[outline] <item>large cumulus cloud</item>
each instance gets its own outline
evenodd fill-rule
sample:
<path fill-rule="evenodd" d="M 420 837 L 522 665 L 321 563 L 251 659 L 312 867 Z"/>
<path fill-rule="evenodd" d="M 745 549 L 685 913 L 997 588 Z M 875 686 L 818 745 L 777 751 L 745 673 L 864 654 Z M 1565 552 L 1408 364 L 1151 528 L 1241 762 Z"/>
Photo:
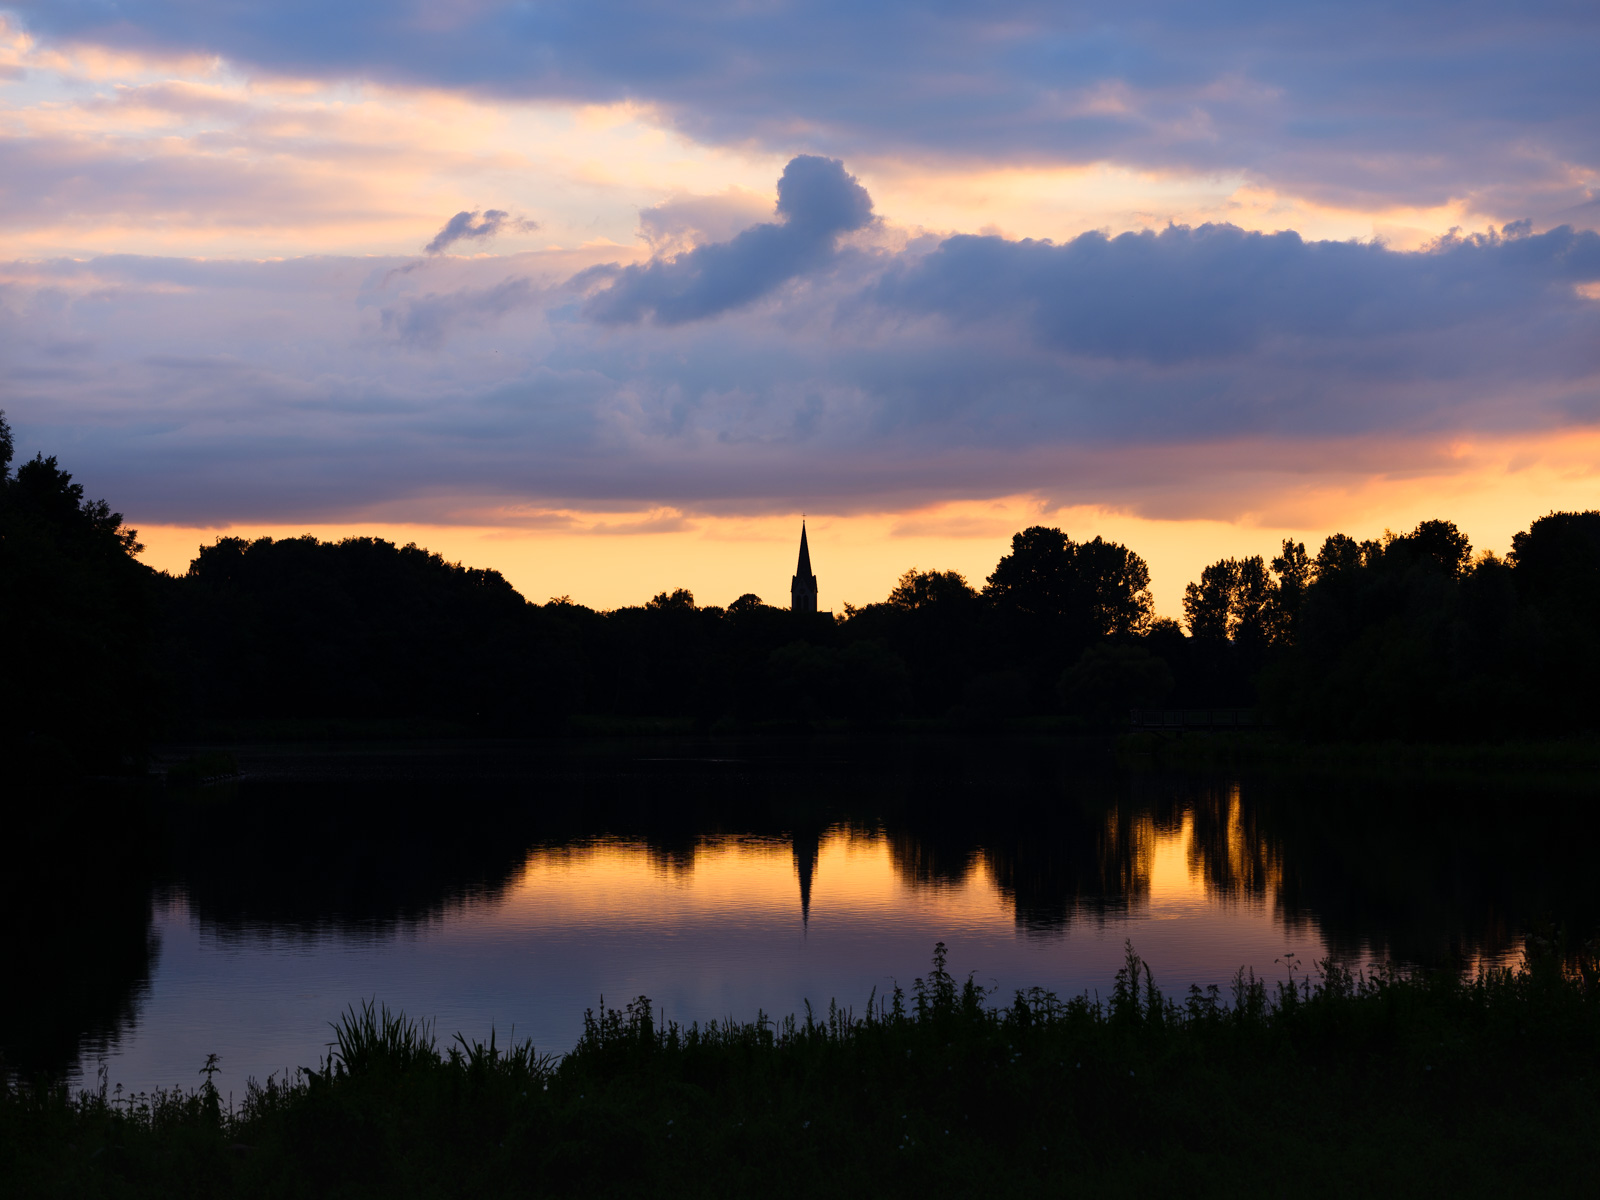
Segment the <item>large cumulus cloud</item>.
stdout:
<path fill-rule="evenodd" d="M 1395 253 L 1376 243 L 1306 241 L 1292 231 L 1264 235 L 1224 224 L 1107 236 L 1093 231 L 1063 244 L 966 236 L 949 237 L 930 255 L 891 270 L 873 293 L 879 303 L 912 312 L 941 314 L 957 325 L 1024 320 L 1039 344 L 1086 357 L 1162 364 L 1236 357 L 1289 341 L 1303 353 L 1320 346 L 1364 356 L 1363 348 L 1453 330 L 1480 333 L 1491 347 L 1517 336 L 1558 344 L 1575 318 L 1581 326 L 1595 306 L 1576 289 L 1600 276 L 1600 236 L 1563 227 L 1533 236 L 1524 225 L 1485 235 L 1445 237 L 1423 253 Z M 1593 369 L 1595 360 L 1579 355 L 1578 370 Z M 1532 320 L 1539 328 L 1516 330 Z"/>
<path fill-rule="evenodd" d="M 776 221 L 634 268 L 597 266 L 592 252 L 400 259 L 312 258 L 266 263 L 139 258 L 0 264 L 0 355 L 8 365 L 6 405 L 23 445 L 59 452 L 90 486 L 142 520 L 348 519 L 379 512 L 438 520 L 465 496 L 555 504 L 824 509 L 1039 491 L 1065 502 L 1174 505 L 1190 513 L 1241 441 L 1272 439 L 1278 459 L 1305 475 L 1349 469 L 1464 433 L 1551 431 L 1600 421 L 1600 236 L 1567 228 L 1447 238 L 1421 253 L 1211 226 L 1052 243 L 977 237 L 872 241 L 843 254 L 836 239 L 869 223 L 872 201 L 838 162 L 799 158 L 784 175 Z M 600 277 L 610 288 L 573 298 Z"/>
<path fill-rule="evenodd" d="M 777 223 L 762 223 L 741 232 L 727 242 L 705 244 L 678 255 L 628 267 L 612 276 L 610 283 L 583 306 L 586 317 L 605 324 L 633 323 L 651 315 L 659 324 L 672 325 L 708 317 L 762 297 L 793 278 L 824 268 L 835 254 L 837 237 L 866 227 L 872 220 L 872 199 L 839 160 L 801 155 L 790 161 L 778 183 Z"/>
<path fill-rule="evenodd" d="M 1160 170 L 1236 171 L 1326 202 L 1373 207 L 1479 198 L 1481 211 L 1534 212 L 1551 225 L 1593 199 L 1592 174 L 1600 165 L 1600 23 L 1585 0 L 1538 0 L 1513 7 L 1480 0 L 1320 0 L 1292 5 L 1243 0 L 1199 6 L 1184 0 L 1094 0 L 1072 5 L 1026 0 L 970 5 L 824 0 L 803 5 L 666 5 L 638 0 L 492 0 L 466 5 L 355 0 L 336 5 L 290 0 L 271 5 L 220 5 L 202 0 L 13 0 L 29 27 L 47 37 L 78 38 L 119 48 L 216 52 L 248 67 L 323 78 L 363 78 L 514 96 L 585 101 L 645 100 L 696 136 L 727 143 L 826 147 L 853 154 L 942 155 L 1028 161 L 1111 161 Z"/>

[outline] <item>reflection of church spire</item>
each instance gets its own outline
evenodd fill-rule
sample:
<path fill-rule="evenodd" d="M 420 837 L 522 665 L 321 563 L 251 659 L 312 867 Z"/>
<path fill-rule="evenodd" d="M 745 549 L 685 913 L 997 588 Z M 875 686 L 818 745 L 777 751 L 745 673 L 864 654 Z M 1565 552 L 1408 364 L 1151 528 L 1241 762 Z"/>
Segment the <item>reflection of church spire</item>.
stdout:
<path fill-rule="evenodd" d="M 792 838 L 792 847 L 799 883 L 803 927 L 808 929 L 811 888 L 818 855 L 820 838 L 814 830 L 795 829 Z"/>
<path fill-rule="evenodd" d="M 803 521 L 797 568 L 791 587 L 791 607 L 793 611 L 813 613 L 818 611 L 817 581 L 811 567 L 804 520 Z"/>

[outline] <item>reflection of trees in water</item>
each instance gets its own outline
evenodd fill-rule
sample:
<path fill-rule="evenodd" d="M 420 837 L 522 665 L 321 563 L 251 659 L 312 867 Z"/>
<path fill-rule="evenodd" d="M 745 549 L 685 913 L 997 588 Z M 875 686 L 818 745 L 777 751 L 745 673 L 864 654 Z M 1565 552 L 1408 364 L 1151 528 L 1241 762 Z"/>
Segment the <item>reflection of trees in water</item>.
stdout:
<path fill-rule="evenodd" d="M 448 905 L 500 896 L 522 861 L 527 843 L 503 817 L 491 825 L 489 811 L 470 801 L 441 804 L 438 792 L 405 786 L 342 784 L 242 786 L 223 802 L 179 812 L 169 822 L 166 887 L 184 897 L 192 914 L 220 936 L 352 934 L 382 936 L 437 919 Z"/>
<path fill-rule="evenodd" d="M 932 836 L 928 832 L 890 826 L 885 832 L 892 863 L 897 874 L 910 885 L 934 888 L 959 885 L 965 881 L 971 871 L 978 848 L 961 833 L 954 831 L 948 836 Z"/>
<path fill-rule="evenodd" d="M 1024 839 L 1008 840 L 985 847 L 982 857 L 1004 900 L 1014 908 L 1017 924 L 1034 933 L 1063 929 L 1081 910 L 1101 911 L 1118 906 L 1115 897 L 1099 886 L 1101 864 L 1091 856 L 1082 856 L 1075 862 L 1070 854 L 1060 854 L 1060 847 Z"/>
<path fill-rule="evenodd" d="M 1471 962 L 1516 953 L 1526 932 L 1549 924 L 1580 940 L 1600 929 L 1600 899 L 1590 884 L 1592 851 L 1599 822 L 1587 791 L 1535 790 L 1502 781 L 1364 781 L 1360 783 L 1282 778 L 1257 786 L 1258 808 L 1286 845 L 1281 901 L 1286 913 L 1316 922 L 1333 954 L 1352 957 L 1367 951 L 1396 961 L 1433 964 Z"/>
<path fill-rule="evenodd" d="M 963 883 L 981 860 L 1021 927 L 1031 932 L 1057 932 L 1081 917 L 1096 919 L 1135 908 L 1150 895 L 1152 866 L 1158 839 L 1177 834 L 1194 801 L 1180 790 L 1134 781 L 1139 792 L 1129 795 L 1128 781 L 1104 774 L 1088 774 L 1053 781 L 1044 797 L 1030 787 L 1016 790 L 994 789 L 982 802 L 952 809 L 919 807 L 884 823 L 897 875 L 914 888 Z M 1228 877 L 1226 861 L 1216 876 Z"/>
<path fill-rule="evenodd" d="M 659 837 L 643 842 L 643 850 L 652 868 L 662 874 L 675 877 L 688 875 L 693 872 L 697 852 L 701 842 L 699 835 L 690 830 L 668 839 Z"/>
<path fill-rule="evenodd" d="M 1184 836 L 1187 874 L 1218 902 L 1268 904 L 1288 930 L 1314 929 L 1337 958 L 1368 956 L 1425 964 L 1473 961 L 1514 952 L 1531 924 L 1562 923 L 1572 936 L 1587 936 L 1600 926 L 1600 901 L 1585 884 L 1596 819 L 1578 797 L 1512 796 L 1468 784 L 1395 784 L 1285 776 L 1244 780 L 1148 774 L 1074 782 L 1054 790 L 1053 803 L 1041 804 L 1037 795 L 994 796 L 956 820 L 890 819 L 886 830 L 896 871 L 912 887 L 958 884 L 982 860 L 1023 930 L 1040 933 L 1061 930 L 1076 920 L 1135 910 L 1150 898 L 1157 846 Z"/>
<path fill-rule="evenodd" d="M 1378 785 L 1364 781 L 1077 772 L 1058 761 L 1053 773 L 1028 763 L 991 773 L 982 757 L 954 764 L 938 759 L 855 770 L 836 766 L 668 764 L 654 775 L 642 770 L 542 782 L 537 804 L 497 791 L 453 800 L 443 820 L 437 786 L 340 791 L 277 789 L 270 803 L 241 804 L 185 833 L 174 873 L 199 917 L 220 930 L 388 930 L 436 918 L 448 905 L 502 895 L 536 846 L 548 851 L 603 837 L 640 846 L 656 870 L 686 875 L 706 841 L 743 836 L 784 839 L 795 859 L 797 910 L 806 918 L 822 831 L 841 820 L 882 831 L 896 876 L 915 889 L 961 885 L 981 862 L 1023 930 L 1042 933 L 1136 909 L 1149 901 L 1157 850 L 1182 838 L 1189 878 L 1217 901 L 1268 904 L 1288 927 L 1315 926 L 1335 954 L 1430 962 L 1511 951 L 1530 921 L 1569 919 L 1593 928 L 1592 902 L 1576 894 L 1589 819 L 1577 806 L 1546 797 L 1523 801 L 1460 786 Z"/>
<path fill-rule="evenodd" d="M 1196 788 L 1188 815 L 1193 825 L 1187 856 L 1190 872 L 1202 880 L 1209 895 L 1232 900 L 1262 900 L 1277 897 L 1282 877 L 1281 849 L 1260 825 L 1258 809 L 1243 802 L 1241 784 L 1234 782 Z"/>
<path fill-rule="evenodd" d="M 995 761 L 996 748 L 953 747 L 888 762 L 631 765 L 608 773 L 603 761 L 474 774 L 470 763 L 399 782 L 328 777 L 315 784 L 263 783 L 205 795 L 168 810 L 153 845 L 108 818 L 98 839 L 65 834 L 15 839 L 5 881 L 8 913 L 17 936 L 11 977 L 54 981 L 47 986 L 0 989 L 0 1053 L 11 1064 L 65 1065 L 78 1043 L 113 1037 L 130 1019 L 155 960 L 149 906 L 154 887 L 182 893 L 196 918 L 221 937 L 337 933 L 376 937 L 440 918 L 453 905 L 498 899 L 537 854 L 549 862 L 603 843 L 638 846 L 658 871 L 687 874 L 706 844 L 749 837 L 787 847 L 794 864 L 796 913 L 805 920 L 824 834 L 883 837 L 897 877 L 915 889 L 960 885 L 982 864 L 1023 931 L 1042 934 L 1139 908 L 1151 894 L 1158 847 L 1169 854 L 1182 837 L 1187 876 L 1220 901 L 1268 904 L 1288 926 L 1312 925 L 1335 954 L 1433 963 L 1510 951 L 1527 928 L 1549 920 L 1583 936 L 1599 928 L 1600 900 L 1586 884 L 1596 824 L 1586 799 L 1510 794 L 1483 786 L 1392 784 L 1287 777 L 1230 779 L 1083 770 L 1057 748 Z M 38 846 L 70 846 L 54 863 Z"/>
<path fill-rule="evenodd" d="M 71 1066 L 82 1044 L 92 1054 L 113 1045 L 133 1023 L 160 950 L 150 911 L 152 849 L 146 846 L 146 832 L 126 796 L 87 795 L 36 797 L 13 812 L 12 835 L 0 867 L 0 909 L 6 916 L 8 936 L 5 986 L 0 988 L 0 1071 L 59 1073 Z"/>

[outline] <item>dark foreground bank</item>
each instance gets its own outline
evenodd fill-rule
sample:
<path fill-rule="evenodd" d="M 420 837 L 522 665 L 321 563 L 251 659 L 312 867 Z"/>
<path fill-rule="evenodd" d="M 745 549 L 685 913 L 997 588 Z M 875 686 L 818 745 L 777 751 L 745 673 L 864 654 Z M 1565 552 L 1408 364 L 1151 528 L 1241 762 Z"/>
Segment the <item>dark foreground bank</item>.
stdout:
<path fill-rule="evenodd" d="M 0 1185 L 8 1196 L 349 1196 L 1043 1194 L 1041 1189 L 1128 1194 L 1218 1194 L 1265 1186 L 1305 1193 L 1577 1194 L 1591 1182 L 1600 1100 L 1600 984 L 1593 959 L 1532 953 L 1529 967 L 1464 980 L 1452 975 L 1356 978 L 1330 965 L 1318 981 L 1273 989 L 1242 977 L 1229 995 L 1192 989 L 1181 1001 L 1163 996 L 1133 952 L 1106 1002 L 1021 992 L 999 1009 L 946 972 L 941 946 L 930 976 L 856 1014 L 834 1010 L 784 1022 L 663 1028 L 645 1000 L 591 1017 L 578 1048 L 558 1061 L 526 1046 L 437 1045 L 427 1029 L 381 1010 L 346 1014 L 323 1066 L 226 1098 L 209 1088 L 143 1097 L 15 1083 L 0 1093 Z"/>

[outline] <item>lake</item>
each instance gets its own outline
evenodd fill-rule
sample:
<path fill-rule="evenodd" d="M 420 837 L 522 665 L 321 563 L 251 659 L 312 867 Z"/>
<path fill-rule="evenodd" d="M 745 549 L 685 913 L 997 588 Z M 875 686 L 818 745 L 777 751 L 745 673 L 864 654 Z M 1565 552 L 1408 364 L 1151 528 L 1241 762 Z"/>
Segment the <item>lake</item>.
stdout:
<path fill-rule="evenodd" d="M 1529 930 L 1594 927 L 1587 861 L 1592 824 L 1586 795 L 1533 793 L 1488 781 L 1334 779 L 1238 772 L 1177 773 L 1119 768 L 1102 745 L 1020 740 L 796 741 L 258 748 L 239 752 L 242 782 L 159 799 L 118 861 L 140 867 L 87 873 L 116 879 L 64 914 L 36 905 L 30 931 L 42 978 L 36 1010 L 8 1014 L 7 1062 L 61 1066 L 81 1082 L 103 1070 L 129 1090 L 195 1084 L 207 1053 L 219 1055 L 222 1091 L 319 1061 L 339 1013 L 367 998 L 433 1021 L 439 1037 L 529 1037 L 545 1052 L 571 1048 L 587 1009 L 648 995 L 665 1018 L 685 1022 L 864 1004 L 926 972 L 936 942 L 948 945 L 951 969 L 1006 995 L 1020 986 L 1106 994 L 1131 942 L 1168 992 L 1228 983 L 1241 967 L 1273 980 L 1315 969 L 1317 961 L 1472 966 L 1515 962 Z"/>

